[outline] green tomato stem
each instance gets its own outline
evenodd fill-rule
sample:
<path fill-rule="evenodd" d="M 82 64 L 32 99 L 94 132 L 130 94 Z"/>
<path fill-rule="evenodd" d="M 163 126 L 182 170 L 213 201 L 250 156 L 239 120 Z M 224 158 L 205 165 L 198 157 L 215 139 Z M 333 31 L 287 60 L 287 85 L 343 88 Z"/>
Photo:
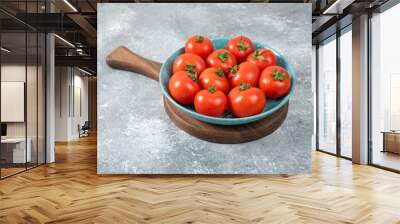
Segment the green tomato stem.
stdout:
<path fill-rule="evenodd" d="M 239 91 L 243 91 L 248 89 L 251 88 L 251 85 L 247 83 L 240 83 L 239 87 Z"/>
<path fill-rule="evenodd" d="M 200 36 L 196 36 L 196 42 L 199 43 L 203 42 L 204 38 L 205 37 L 198 35 Z"/>
<path fill-rule="evenodd" d="M 193 64 L 186 64 L 185 67 L 185 71 L 190 72 L 188 73 L 192 73 L 197 72 L 195 71 L 196 67 L 194 64 Z"/>
<path fill-rule="evenodd" d="M 223 62 L 225 62 L 228 58 L 228 52 L 223 52 L 225 53 L 218 53 L 218 58 Z"/>
<path fill-rule="evenodd" d="M 236 72 L 237 74 L 238 69 L 238 65 L 236 65 L 230 68 L 230 76 L 235 76 Z"/>
<path fill-rule="evenodd" d="M 195 72 L 191 72 L 187 71 L 188 75 L 190 79 L 196 82 L 198 81 L 197 73 Z"/>
<path fill-rule="evenodd" d="M 249 47 L 249 45 L 244 43 L 243 40 L 242 35 L 239 42 L 237 45 L 237 46 L 240 52 L 241 51 L 246 51 Z"/>
<path fill-rule="evenodd" d="M 208 92 L 213 94 L 214 93 L 216 92 L 216 86 L 215 85 L 211 85 L 208 89 Z"/>
<path fill-rule="evenodd" d="M 284 81 L 286 78 L 285 73 L 282 71 L 275 70 L 273 74 L 273 78 L 277 81 Z"/>
<path fill-rule="evenodd" d="M 224 75 L 224 73 L 222 69 L 221 68 L 217 68 L 215 72 L 216 75 L 220 77 L 223 77 Z"/>

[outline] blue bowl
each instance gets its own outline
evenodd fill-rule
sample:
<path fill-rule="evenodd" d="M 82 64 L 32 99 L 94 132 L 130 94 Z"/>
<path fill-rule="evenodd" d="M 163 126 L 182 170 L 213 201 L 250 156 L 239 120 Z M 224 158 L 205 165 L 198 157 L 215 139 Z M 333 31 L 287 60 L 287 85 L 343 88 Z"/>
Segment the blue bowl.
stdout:
<path fill-rule="evenodd" d="M 173 105 L 190 116 L 196 119 L 209 123 L 221 125 L 238 125 L 250 123 L 265 118 L 273 113 L 279 109 L 286 104 L 293 93 L 296 82 L 296 76 L 294 71 L 285 58 L 278 52 L 267 45 L 256 42 L 254 42 L 255 49 L 265 48 L 270 49 L 277 56 L 279 65 L 287 70 L 290 76 L 291 80 L 291 88 L 288 94 L 284 97 L 278 100 L 268 99 L 265 107 L 263 111 L 259 114 L 247 117 L 239 118 L 234 117 L 228 112 L 220 117 L 214 117 L 200 114 L 195 111 L 193 106 L 185 106 L 181 105 L 175 101 L 172 97 L 169 92 L 168 87 L 169 80 L 172 75 L 172 66 L 176 58 L 184 52 L 184 48 L 181 48 L 172 54 L 163 64 L 161 68 L 160 73 L 159 82 L 164 95 Z M 215 49 L 225 48 L 227 43 L 230 40 L 227 38 L 217 38 L 212 40 Z"/>

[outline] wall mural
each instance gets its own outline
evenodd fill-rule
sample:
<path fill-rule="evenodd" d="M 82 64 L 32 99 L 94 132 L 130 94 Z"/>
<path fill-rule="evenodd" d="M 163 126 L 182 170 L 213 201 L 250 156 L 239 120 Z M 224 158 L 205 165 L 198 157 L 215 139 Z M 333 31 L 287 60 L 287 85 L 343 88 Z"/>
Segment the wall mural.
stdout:
<path fill-rule="evenodd" d="M 241 174 L 304 173 L 310 171 L 313 106 L 311 80 L 311 4 L 99 4 L 98 19 L 98 122 L 98 174 Z"/>

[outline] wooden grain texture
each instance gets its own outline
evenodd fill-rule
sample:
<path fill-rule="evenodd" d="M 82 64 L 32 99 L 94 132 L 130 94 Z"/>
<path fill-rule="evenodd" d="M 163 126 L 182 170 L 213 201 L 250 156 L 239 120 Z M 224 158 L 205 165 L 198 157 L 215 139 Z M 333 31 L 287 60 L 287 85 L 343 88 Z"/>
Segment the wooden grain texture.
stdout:
<path fill-rule="evenodd" d="M 360 223 L 383 224 L 400 223 L 400 175 L 368 166 L 354 165 L 349 161 L 313 151 L 313 173 L 293 176 L 281 175 L 220 175 L 216 176 L 206 175 L 161 175 L 155 176 L 121 175 L 96 175 L 96 140 L 94 136 L 69 143 L 60 143 L 56 145 L 56 163 L 39 167 L 24 173 L 0 181 L 0 224 L 19 223 L 164 223 L 168 224 L 193 223 L 306 223 Z"/>
<path fill-rule="evenodd" d="M 234 144 L 242 143 L 252 141 L 267 136 L 279 128 L 284 121 L 287 115 L 289 105 L 287 104 L 266 118 L 255 122 L 243 125 L 231 126 L 215 125 L 203 122 L 186 115 L 184 112 L 179 110 L 164 97 L 163 101 L 165 110 L 173 123 L 181 129 L 193 136 L 203 140 L 217 143 Z"/>
<path fill-rule="evenodd" d="M 144 75 L 154 80 L 159 81 L 159 72 L 161 68 L 162 64 L 142 57 L 129 50 L 129 49 L 123 46 L 120 46 L 114 50 L 108 55 L 106 59 L 106 63 L 111 67 L 117 69 L 129 71 Z"/>

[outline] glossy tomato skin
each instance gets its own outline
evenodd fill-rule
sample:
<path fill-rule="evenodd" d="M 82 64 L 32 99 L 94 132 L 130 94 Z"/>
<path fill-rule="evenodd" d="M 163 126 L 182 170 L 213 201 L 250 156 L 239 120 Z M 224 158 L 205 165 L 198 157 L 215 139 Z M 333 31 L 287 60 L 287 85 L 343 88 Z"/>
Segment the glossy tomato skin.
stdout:
<path fill-rule="evenodd" d="M 257 87 L 258 85 L 260 75 L 260 71 L 258 67 L 254 64 L 250 62 L 244 62 L 236 66 L 232 67 L 229 74 L 230 86 L 232 88 L 238 86 L 242 83 L 247 83 L 254 87 Z"/>
<path fill-rule="evenodd" d="M 282 97 L 288 94 L 289 91 L 291 86 L 291 79 L 287 71 L 283 68 L 279 66 L 270 66 L 263 70 L 263 71 L 260 77 L 259 84 L 259 88 L 264 92 L 265 96 L 273 99 L 277 99 Z"/>
<path fill-rule="evenodd" d="M 200 91 L 200 87 L 194 76 L 195 74 L 184 71 L 179 71 L 175 73 L 174 73 L 172 77 L 170 78 L 169 83 L 169 91 L 172 97 L 179 103 L 185 105 L 192 105 L 196 94 Z"/>
<path fill-rule="evenodd" d="M 225 76 L 222 69 L 218 68 L 211 67 L 206 69 L 200 74 L 199 79 L 199 83 L 201 88 L 203 89 L 207 89 L 212 86 L 215 86 L 217 90 L 221 90 L 224 94 L 228 94 L 229 90 L 229 82 L 227 78 Z"/>
<path fill-rule="evenodd" d="M 267 67 L 277 65 L 278 61 L 278 60 L 276 56 L 272 51 L 268 49 L 263 48 L 261 49 L 256 50 L 249 55 L 248 54 L 247 61 L 248 61 L 257 65 L 260 70 L 261 71 Z"/>
<path fill-rule="evenodd" d="M 206 68 L 206 64 L 204 60 L 199 56 L 194 54 L 188 53 L 183 53 L 176 58 L 173 64 L 173 74 L 174 74 L 179 71 L 187 71 L 191 70 L 199 74 Z"/>
<path fill-rule="evenodd" d="M 211 40 L 206 37 L 200 36 L 201 35 L 190 36 L 189 38 L 185 44 L 185 46 L 184 48 L 186 53 L 190 53 L 198 55 L 204 59 L 205 60 L 209 54 L 213 52 L 214 50 Z"/>
<path fill-rule="evenodd" d="M 207 58 L 207 63 L 209 67 L 222 68 L 225 74 L 227 74 L 228 73 L 230 68 L 237 64 L 237 62 L 235 56 L 231 53 L 225 49 L 218 49 L 211 53 Z"/>
<path fill-rule="evenodd" d="M 239 63 L 245 61 L 249 54 L 253 52 L 255 50 L 253 42 L 247 37 L 245 36 L 237 36 L 239 37 L 232 38 L 227 44 L 227 50 L 231 52 L 236 58 L 238 62 Z"/>
<path fill-rule="evenodd" d="M 231 90 L 228 96 L 228 105 L 232 113 L 236 117 L 245 117 L 252 116 L 258 114 L 262 112 L 267 102 L 263 92 L 259 88 L 251 87 L 247 84 L 249 88 L 245 89 L 241 89 L 242 85 L 236 87 Z"/>
<path fill-rule="evenodd" d="M 203 89 L 196 94 L 194 101 L 195 111 L 201 114 L 218 117 L 219 116 L 223 115 L 223 114 L 227 108 L 227 98 L 225 94 L 221 91 L 217 90 L 215 92 L 211 92 L 207 89 Z"/>

